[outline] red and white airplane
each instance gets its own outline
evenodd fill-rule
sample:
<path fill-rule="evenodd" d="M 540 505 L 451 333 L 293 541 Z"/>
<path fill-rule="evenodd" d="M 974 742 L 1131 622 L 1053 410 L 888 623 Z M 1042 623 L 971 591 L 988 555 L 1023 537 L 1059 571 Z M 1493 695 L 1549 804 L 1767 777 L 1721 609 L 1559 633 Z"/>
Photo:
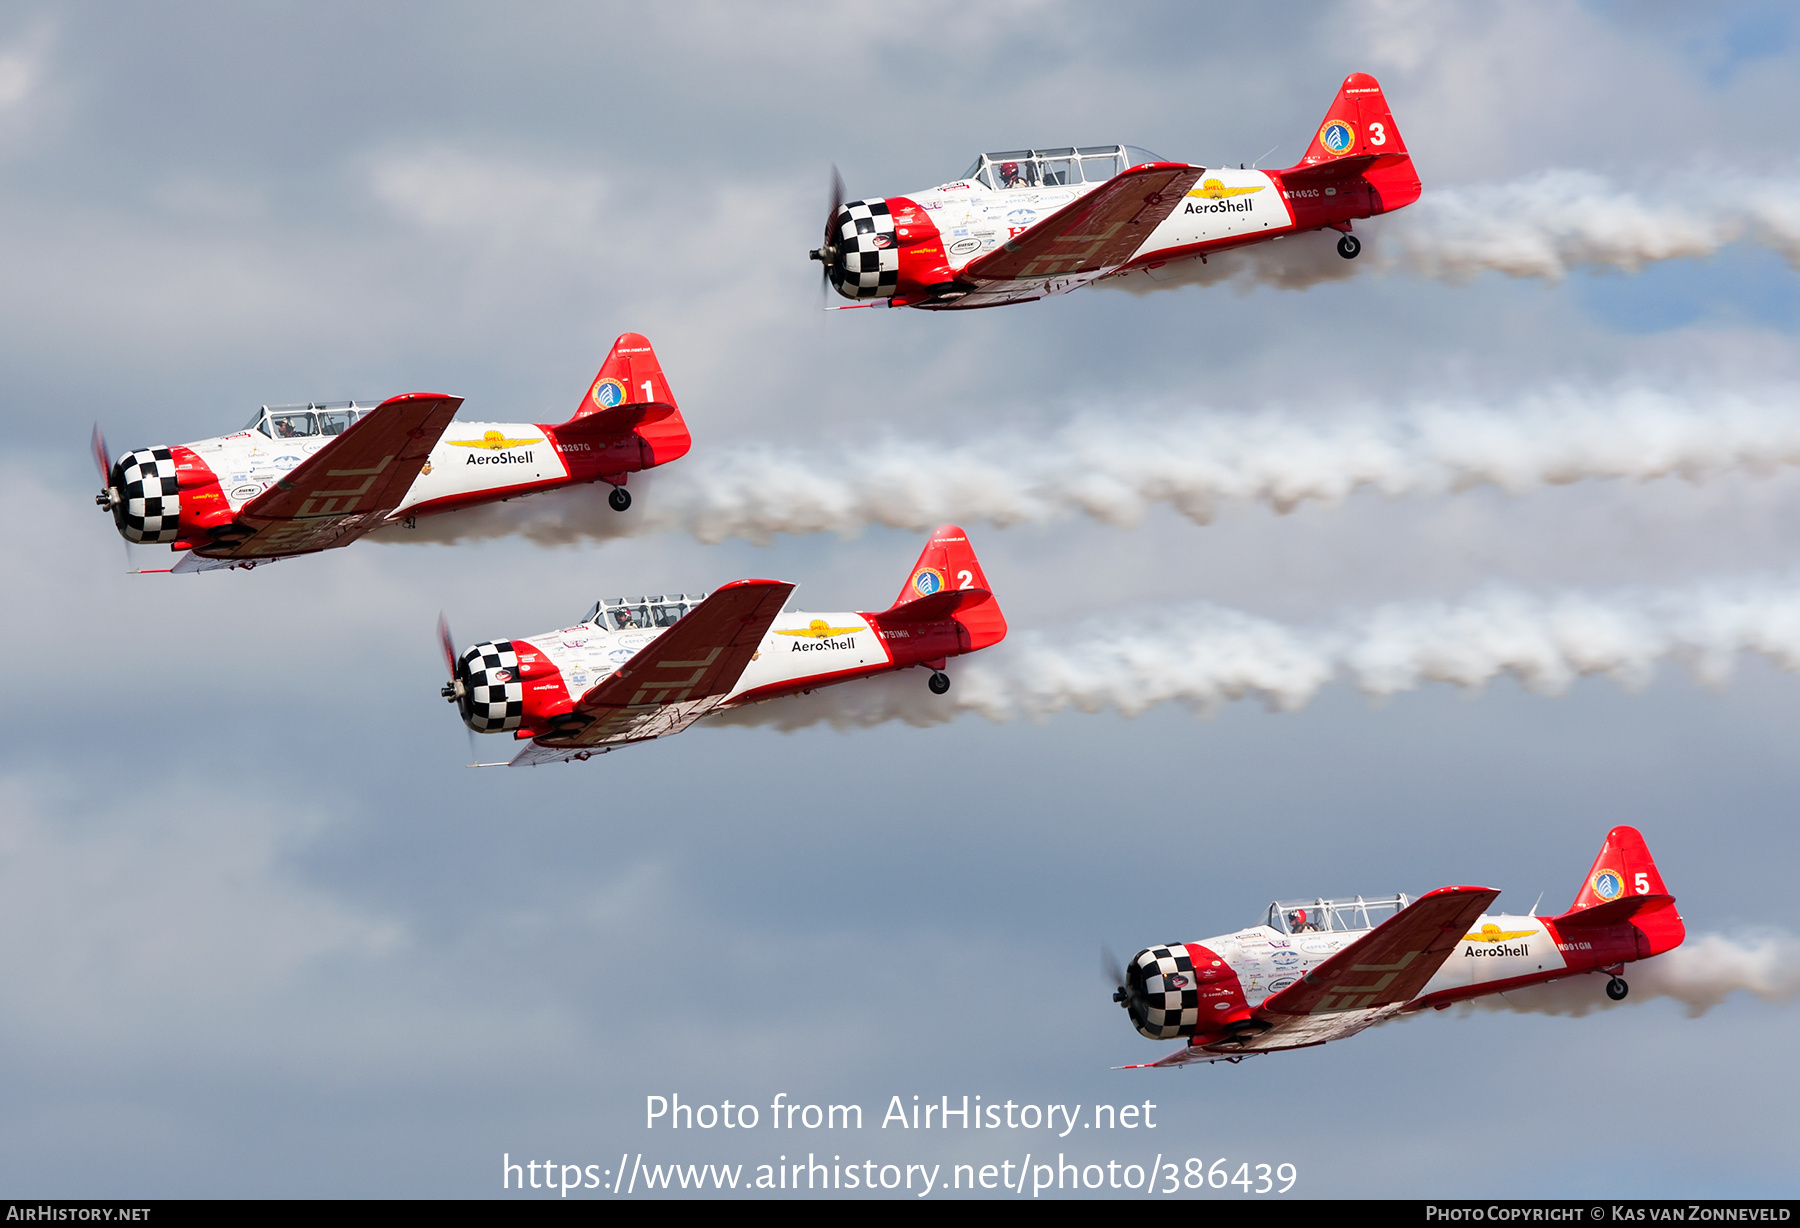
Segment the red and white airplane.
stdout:
<path fill-rule="evenodd" d="M 415 518 L 580 483 L 603 481 L 614 486 L 609 502 L 619 512 L 630 506 L 626 475 L 676 460 L 689 450 L 692 441 L 648 340 L 630 333 L 620 336 L 572 417 L 559 425 L 454 421 L 461 398 L 419 393 L 400 395 L 373 406 L 350 402 L 261 407 L 243 431 L 189 444 L 131 450 L 112 462 L 96 426 L 94 452 L 106 487 L 97 498 L 127 542 L 163 544 L 186 553 L 170 572 L 239 568 L 343 546 L 384 525 L 412 523 Z"/>
<path fill-rule="evenodd" d="M 1099 280 L 1300 232 L 1330 228 L 1341 232 L 1338 254 L 1351 259 L 1361 250 L 1351 222 L 1404 207 L 1419 198 L 1422 186 L 1375 78 L 1359 72 L 1348 77 L 1300 162 L 1281 172 L 1207 167 L 1165 161 L 1143 149 L 1112 145 L 983 153 L 960 180 L 905 196 L 842 202 L 842 184 L 835 179 L 823 246 L 809 253 L 841 295 L 867 306 L 967 309 L 1040 299 Z"/>
<path fill-rule="evenodd" d="M 1685 928 L 1639 831 L 1622 825 L 1611 830 L 1570 910 L 1556 917 L 1489 915 L 1484 911 L 1500 892 L 1473 886 L 1446 886 L 1409 903 L 1407 896 L 1274 902 L 1264 924 L 1200 942 L 1151 947 L 1134 956 L 1114 996 L 1141 1034 L 1152 1039 L 1187 1038 L 1185 1047 L 1148 1066 L 1239 1060 L 1249 1054 L 1312 1046 L 1348 1036 L 1402 1012 L 1445 1008 L 1459 1001 L 1572 976 L 1607 973 L 1606 992 L 1614 1001 L 1626 997 L 1623 964 L 1672 950 L 1684 940 Z"/>
<path fill-rule="evenodd" d="M 444 623 L 438 628 L 451 678 L 440 694 L 457 705 L 465 725 L 477 733 L 507 733 L 531 743 L 510 761 L 513 767 L 588 758 L 623 745 L 677 733 L 707 714 L 922 664 L 931 670 L 929 689 L 940 695 L 949 689 L 946 660 L 1002 641 L 1008 628 L 964 531 L 950 524 L 934 531 L 894 603 L 886 611 L 818 614 L 782 611 L 793 584 L 765 579 L 736 580 L 709 594 L 676 594 L 598 601 L 578 625 L 532 637 L 480 643 L 457 655 Z"/>

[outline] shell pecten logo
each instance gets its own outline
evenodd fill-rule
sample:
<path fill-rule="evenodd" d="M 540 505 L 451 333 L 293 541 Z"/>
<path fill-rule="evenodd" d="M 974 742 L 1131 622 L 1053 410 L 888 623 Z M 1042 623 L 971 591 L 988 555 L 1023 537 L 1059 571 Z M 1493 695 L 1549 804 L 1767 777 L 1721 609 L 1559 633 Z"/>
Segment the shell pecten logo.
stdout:
<path fill-rule="evenodd" d="M 867 629 L 861 626 L 832 627 L 825 620 L 813 619 L 807 628 L 777 630 L 776 634 L 823 639 L 857 632 Z"/>
<path fill-rule="evenodd" d="M 500 430 L 488 430 L 480 440 L 445 441 L 454 446 L 492 450 L 501 450 L 543 442 L 541 437 L 531 438 L 508 438 Z"/>
<path fill-rule="evenodd" d="M 1497 943 L 1534 935 L 1536 930 L 1503 931 L 1495 924 L 1489 923 L 1482 926 L 1479 932 L 1465 934 L 1465 941 Z"/>
<path fill-rule="evenodd" d="M 1225 187 L 1222 181 L 1216 178 L 1205 179 L 1201 186 L 1188 192 L 1187 196 L 1217 199 L 1251 194 L 1262 190 L 1262 185 L 1231 188 Z"/>

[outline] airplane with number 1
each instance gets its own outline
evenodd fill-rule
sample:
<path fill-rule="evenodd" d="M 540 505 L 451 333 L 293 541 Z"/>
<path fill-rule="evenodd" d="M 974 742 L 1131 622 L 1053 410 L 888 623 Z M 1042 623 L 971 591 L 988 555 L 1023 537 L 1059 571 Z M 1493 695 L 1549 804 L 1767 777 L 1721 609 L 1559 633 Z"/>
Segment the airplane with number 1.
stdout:
<path fill-rule="evenodd" d="M 1195 943 L 1175 943 L 1140 950 L 1122 975 L 1108 968 L 1118 985 L 1114 995 L 1140 1033 L 1151 1039 L 1185 1038 L 1185 1047 L 1148 1066 L 1239 1060 L 1252 1054 L 1313 1046 L 1343 1038 L 1399 1014 L 1449 1006 L 1469 999 L 1574 976 L 1606 974 L 1605 992 L 1616 1002 L 1628 994 L 1623 965 L 1672 950 L 1683 942 L 1686 928 L 1639 832 L 1630 826 L 1612 828 L 1570 910 L 1554 917 L 1490 915 L 1484 911 L 1500 892 L 1476 886 L 1446 886 L 1410 902 L 1406 896 L 1272 902 L 1264 924 Z"/>
<path fill-rule="evenodd" d="M 1212 168 L 1163 160 L 1149 151 L 1122 145 L 1028 149 L 983 154 L 957 181 L 903 196 L 846 201 L 835 174 L 823 245 L 810 253 L 836 291 L 859 306 L 906 306 L 933 310 L 985 308 L 1061 294 L 1096 281 L 1314 230 L 1337 230 L 1339 255 L 1354 259 L 1362 244 L 1351 232 L 1353 221 L 1397 210 L 1419 199 L 1421 183 L 1376 79 L 1358 72 L 1348 77 L 1298 164 L 1278 171 Z"/>
<path fill-rule="evenodd" d="M 506 733 L 529 744 L 510 760 L 511 766 L 585 760 L 624 745 L 674 734 L 712 713 L 916 666 L 930 669 L 929 690 L 940 695 L 948 691 L 947 659 L 1000 643 L 1007 631 L 1005 620 L 963 530 L 950 524 L 934 531 L 893 604 L 884 611 L 816 614 L 782 610 L 793 584 L 767 579 L 736 580 L 712 592 L 601 600 L 573 627 L 515 640 L 481 642 L 458 654 L 444 622 L 438 629 L 451 680 L 439 693 L 457 706 L 465 724 L 476 733 Z"/>
<path fill-rule="evenodd" d="M 416 518 L 577 484 L 605 482 L 613 486 L 608 502 L 617 511 L 628 509 L 627 475 L 676 460 L 690 450 L 691 438 L 648 340 L 629 332 L 618 339 L 572 417 L 559 425 L 455 421 L 462 398 L 418 393 L 395 396 L 375 406 L 350 402 L 263 406 L 239 432 L 193 443 L 131 450 L 112 461 L 97 426 L 92 445 L 105 488 L 96 498 L 128 543 L 163 544 L 185 555 L 168 570 L 179 573 L 240 568 L 344 546 L 385 525 L 412 525 Z"/>

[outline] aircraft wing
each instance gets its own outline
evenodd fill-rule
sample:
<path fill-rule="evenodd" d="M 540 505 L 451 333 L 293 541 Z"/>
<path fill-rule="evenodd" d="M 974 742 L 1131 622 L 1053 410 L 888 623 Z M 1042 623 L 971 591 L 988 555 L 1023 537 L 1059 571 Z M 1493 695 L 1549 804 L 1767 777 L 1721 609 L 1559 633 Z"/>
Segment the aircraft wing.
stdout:
<path fill-rule="evenodd" d="M 957 281 L 984 288 L 995 283 L 1038 281 L 1075 276 L 1114 268 L 1127 262 L 1160 223 L 1172 213 L 1204 172 L 1204 168 L 1155 162 L 1130 169 L 1029 228 L 1000 247 L 970 262 L 957 274 Z"/>
<path fill-rule="evenodd" d="M 1230 1059 L 1240 1055 L 1316 1045 L 1354 1034 L 1395 1014 L 1417 996 L 1499 892 L 1478 886 L 1445 887 L 1427 894 L 1262 1003 L 1252 1017 L 1264 1030 L 1246 1032 L 1239 1038 L 1189 1047 L 1148 1065 L 1169 1066 Z"/>
<path fill-rule="evenodd" d="M 514 767 L 586 757 L 614 746 L 678 733 L 711 710 L 733 690 L 794 586 L 785 582 L 755 579 L 735 581 L 719 589 L 582 696 L 571 715 L 586 721 L 577 732 L 539 738 L 511 762 Z"/>
<path fill-rule="evenodd" d="M 228 535 L 195 551 L 208 559 L 251 559 L 287 556 L 345 545 L 375 528 L 402 502 L 463 399 L 432 394 L 406 394 L 383 401 L 311 457 L 241 508 Z"/>

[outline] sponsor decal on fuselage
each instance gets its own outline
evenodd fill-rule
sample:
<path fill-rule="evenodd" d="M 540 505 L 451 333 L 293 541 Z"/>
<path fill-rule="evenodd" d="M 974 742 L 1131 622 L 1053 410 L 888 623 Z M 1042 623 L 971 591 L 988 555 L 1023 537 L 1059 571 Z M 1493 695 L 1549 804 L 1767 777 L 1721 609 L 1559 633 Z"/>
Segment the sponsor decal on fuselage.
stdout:
<path fill-rule="evenodd" d="M 533 462 L 533 452 L 492 452 L 472 453 L 467 456 L 465 463 L 469 465 L 504 464 L 528 464 Z"/>
<path fill-rule="evenodd" d="M 790 650 L 795 652 L 850 649 L 855 647 L 853 635 L 840 639 L 819 639 L 797 640 L 791 642 Z"/>
<path fill-rule="evenodd" d="M 500 451 L 543 442 L 542 437 L 522 438 L 508 438 L 500 430 L 488 430 L 479 440 L 450 440 L 444 441 L 453 446 Z"/>
<path fill-rule="evenodd" d="M 960 239 L 949 245 L 948 252 L 952 255 L 964 255 L 971 254 L 981 249 L 983 240 L 971 237 Z"/>
<path fill-rule="evenodd" d="M 1518 938 L 1528 938 L 1538 933 L 1534 928 L 1521 931 L 1503 931 L 1494 923 L 1483 924 L 1480 931 L 1466 934 L 1464 941 L 1492 943 L 1506 942 Z"/>
<path fill-rule="evenodd" d="M 1487 957 L 1500 956 L 1523 957 L 1531 955 L 1529 943 L 1522 943 L 1515 945 L 1500 944 L 1485 941 L 1480 943 L 1471 943 L 1466 946 L 1464 952 L 1465 957 Z"/>
<path fill-rule="evenodd" d="M 1192 201 L 1184 202 L 1183 214 L 1210 214 L 1240 212 L 1251 212 L 1255 202 L 1248 200 L 1239 201 L 1223 200 L 1208 204 L 1197 204 Z"/>
<path fill-rule="evenodd" d="M 776 634 L 788 636 L 798 636 L 822 639 L 837 636 L 850 635 L 865 628 L 861 626 L 839 627 L 832 627 L 823 619 L 813 619 L 807 628 L 777 630 Z"/>
<path fill-rule="evenodd" d="M 1206 179 L 1200 188 L 1190 190 L 1186 196 L 1215 199 L 1247 195 L 1263 190 L 1261 185 L 1232 188 L 1225 187 L 1220 179 Z"/>

